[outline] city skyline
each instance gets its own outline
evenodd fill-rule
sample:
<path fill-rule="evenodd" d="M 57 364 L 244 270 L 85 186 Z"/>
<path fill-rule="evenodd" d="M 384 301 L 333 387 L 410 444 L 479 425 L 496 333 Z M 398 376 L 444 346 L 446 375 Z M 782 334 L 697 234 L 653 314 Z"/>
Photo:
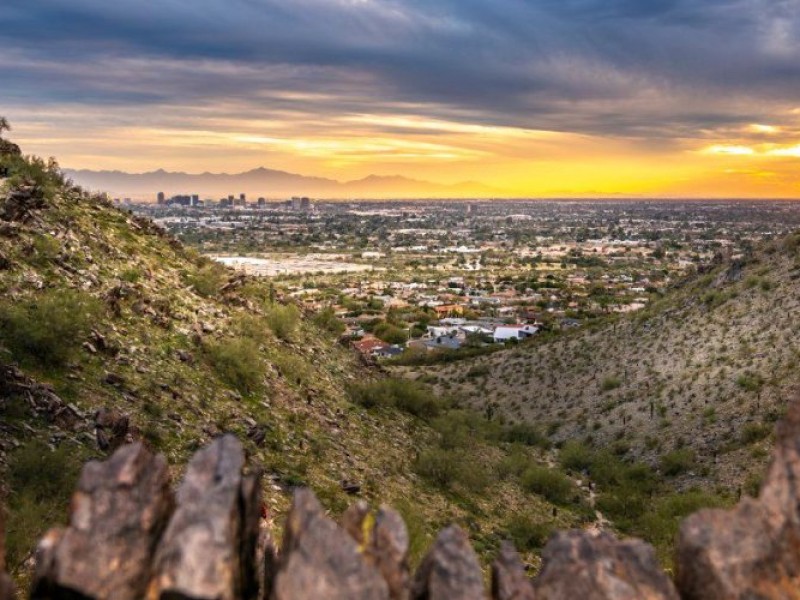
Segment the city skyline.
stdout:
<path fill-rule="evenodd" d="M 427 1 L 343 0 L 166 1 L 155 10 L 132 0 L 118 2 L 42 0 L 36 3 L 10 0 L 0 17 L 0 66 L 4 74 L 0 105 L 14 128 L 12 135 L 28 152 L 58 156 L 65 168 L 128 171 L 243 172 L 260 166 L 347 182 L 374 175 L 408 177 L 447 186 L 471 180 L 518 197 L 800 197 L 800 0 L 656 0 Z"/>

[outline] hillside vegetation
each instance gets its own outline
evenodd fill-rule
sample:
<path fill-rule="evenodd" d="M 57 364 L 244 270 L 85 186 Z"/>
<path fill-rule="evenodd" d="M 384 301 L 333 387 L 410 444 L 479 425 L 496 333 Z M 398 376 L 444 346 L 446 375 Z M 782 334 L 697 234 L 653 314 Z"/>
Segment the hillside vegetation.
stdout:
<path fill-rule="evenodd" d="M 564 471 L 590 478 L 596 485 L 597 505 L 616 527 L 649 539 L 667 556 L 672 530 L 663 524 L 692 507 L 728 504 L 741 495 L 756 493 L 772 440 L 774 426 L 798 387 L 800 284 L 800 233 L 759 246 L 747 256 L 726 260 L 670 290 L 646 310 L 579 330 L 543 336 L 531 343 L 486 356 L 453 363 L 414 368 L 394 367 L 395 373 L 433 386 L 441 394 L 451 394 L 475 409 L 512 423 L 525 424 L 559 449 L 558 462 Z M 665 518 L 650 522 L 659 512 Z"/>
<path fill-rule="evenodd" d="M 54 163 L 22 157 L 11 144 L 0 149 L 0 365 L 6 378 L 0 384 L 0 494 L 7 508 L 8 568 L 22 581 L 30 572 L 33 545 L 45 527 L 63 519 L 80 465 L 88 458 L 104 456 L 126 440 L 141 439 L 177 466 L 217 435 L 230 431 L 243 441 L 251 463 L 264 471 L 270 527 L 280 529 L 294 487 L 310 486 L 334 516 L 346 507 L 353 493 L 374 504 L 389 502 L 401 511 L 409 524 L 414 559 L 422 555 L 437 530 L 455 520 L 468 530 L 480 554 L 487 556 L 513 533 L 530 563 L 552 528 L 578 526 L 593 519 L 573 481 L 560 479 L 557 495 L 533 481 L 547 459 L 541 440 L 524 428 L 509 428 L 460 408 L 456 400 L 435 398 L 425 386 L 390 380 L 360 364 L 351 351 L 337 345 L 328 319 L 303 314 L 264 281 L 241 277 L 181 246 L 157 227 L 69 184 Z"/>

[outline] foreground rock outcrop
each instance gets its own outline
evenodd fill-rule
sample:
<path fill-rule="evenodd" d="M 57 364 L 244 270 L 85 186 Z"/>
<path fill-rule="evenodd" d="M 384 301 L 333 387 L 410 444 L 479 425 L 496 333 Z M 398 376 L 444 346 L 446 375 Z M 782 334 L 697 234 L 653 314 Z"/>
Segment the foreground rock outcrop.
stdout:
<path fill-rule="evenodd" d="M 778 427 L 776 445 L 772 462 L 758 499 L 745 498 L 732 510 L 703 510 L 687 518 L 681 526 L 677 547 L 678 585 L 683 597 L 692 600 L 721 600 L 775 598 L 784 599 L 800 599 L 800 402 L 791 407 L 783 422 Z"/>
<path fill-rule="evenodd" d="M 172 510 L 173 500 L 167 464 L 163 457 L 153 455 L 140 444 L 123 447 L 105 462 L 92 461 L 85 466 L 78 483 L 78 489 L 73 496 L 69 526 L 65 529 L 53 529 L 47 533 L 37 549 L 37 562 L 32 597 L 41 599 L 70 597 L 74 593 L 90 598 L 113 598 L 117 600 L 135 600 L 143 597 L 150 574 L 153 555 Z"/>
<path fill-rule="evenodd" d="M 483 600 L 487 598 L 481 567 L 464 531 L 454 526 L 442 530 L 413 576 L 408 567 L 409 536 L 402 518 L 386 506 L 373 513 L 363 501 L 345 512 L 340 525 L 329 518 L 311 491 L 298 489 L 285 528 L 281 551 L 276 551 L 260 522 L 259 474 L 247 472 L 242 445 L 233 436 L 223 436 L 195 455 L 174 498 L 164 458 L 150 453 L 140 444 L 121 446 L 109 460 L 86 464 L 74 496 L 69 524 L 67 528 L 51 530 L 39 545 L 32 597 L 37 599 L 152 600 L 284 600 L 307 598 L 322 600 Z M 653 548 L 639 540 L 618 540 L 610 534 L 576 531 L 555 533 L 543 551 L 541 573 L 530 580 L 513 546 L 504 544 L 492 568 L 491 597 L 495 600 L 557 600 L 800 599 L 800 405 L 794 406 L 779 429 L 777 449 L 759 499 L 745 499 L 732 511 L 701 511 L 683 522 L 677 552 L 677 587 L 658 566 Z M 0 600 L 11 597 L 10 581 L 2 573 L 2 550 L 0 546 Z"/>

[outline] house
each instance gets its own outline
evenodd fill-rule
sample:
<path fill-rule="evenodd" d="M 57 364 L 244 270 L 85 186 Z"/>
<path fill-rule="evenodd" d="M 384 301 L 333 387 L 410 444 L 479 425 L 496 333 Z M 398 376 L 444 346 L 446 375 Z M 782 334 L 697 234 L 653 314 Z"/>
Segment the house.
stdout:
<path fill-rule="evenodd" d="M 429 325 L 427 328 L 427 332 L 426 337 L 435 338 L 455 335 L 459 330 L 459 326 L 435 326 Z"/>
<path fill-rule="evenodd" d="M 496 327 L 493 336 L 493 338 L 496 343 L 501 343 L 516 339 L 518 341 L 532 336 L 538 331 L 538 327 L 531 325 L 501 325 Z"/>
<path fill-rule="evenodd" d="M 460 349 L 462 345 L 462 341 L 460 338 L 448 336 L 440 336 L 424 342 L 424 346 L 430 351 L 443 350 L 456 350 Z"/>
<path fill-rule="evenodd" d="M 373 357 L 378 356 L 380 352 L 381 352 L 392 346 L 373 336 L 367 336 L 360 340 L 353 343 L 353 346 L 361 355 Z"/>
<path fill-rule="evenodd" d="M 392 358 L 401 355 L 404 351 L 404 349 L 398 345 L 386 345 L 386 346 L 375 350 L 372 355 L 379 358 Z"/>

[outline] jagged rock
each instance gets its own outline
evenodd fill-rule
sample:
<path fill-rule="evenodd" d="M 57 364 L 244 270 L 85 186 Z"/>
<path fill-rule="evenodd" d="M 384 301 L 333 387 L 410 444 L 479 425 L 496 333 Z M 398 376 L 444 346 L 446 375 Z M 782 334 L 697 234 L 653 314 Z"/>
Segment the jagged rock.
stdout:
<path fill-rule="evenodd" d="M 606 533 L 594 534 L 583 531 L 569 531 L 556 533 L 544 548 L 542 555 L 543 564 L 540 574 L 534 581 L 534 597 L 538 600 L 571 600 L 577 598 L 584 600 L 677 600 L 678 596 L 673 584 L 660 567 L 653 548 L 641 540 L 617 540 L 613 535 Z"/>
<path fill-rule="evenodd" d="M 177 496 L 178 506 L 166 530 L 156 555 L 153 570 L 154 576 L 147 594 L 149 599 L 236 600 L 254 598 L 257 592 L 255 560 L 260 502 L 258 498 L 259 486 L 257 477 L 243 476 L 244 454 L 242 445 L 234 436 L 226 435 L 216 440 L 208 447 L 196 453 L 190 462 Z"/>
<path fill-rule="evenodd" d="M 5 538 L 4 515 L 3 510 L 0 508 L 0 600 L 12 600 L 15 596 L 15 590 L 10 577 L 6 572 L 5 555 Z"/>
<path fill-rule="evenodd" d="M 342 516 L 341 522 L 342 526 L 358 544 L 367 560 L 378 569 L 389 587 L 390 597 L 394 599 L 406 598 L 408 593 L 409 573 L 408 559 L 409 537 L 404 521 L 399 514 L 384 505 L 374 515 L 365 501 L 360 501 L 348 508 Z"/>
<path fill-rule="evenodd" d="M 154 456 L 140 444 L 124 446 L 105 462 L 92 461 L 86 464 L 79 479 L 78 488 L 72 499 L 69 526 L 63 530 L 51 530 L 38 547 L 32 599 L 74 598 L 90 598 L 98 600 L 135 600 L 143 597 L 149 577 L 151 560 L 157 543 L 172 511 L 173 501 L 166 461 L 162 456 Z"/>
<path fill-rule="evenodd" d="M 4 221 L 25 223 L 29 220 L 33 211 L 44 208 L 46 204 L 43 190 L 37 184 L 28 184 L 26 185 L 21 185 L 10 190 L 7 194 L 0 217 Z"/>
<path fill-rule="evenodd" d="M 273 580 L 266 582 L 265 588 L 271 591 L 271 600 L 291 600 L 299 598 L 313 598 L 317 600 L 377 600 L 389 598 L 388 586 L 376 569 L 369 564 L 360 554 L 358 544 L 331 520 L 324 516 L 321 506 L 310 490 L 300 489 L 295 494 L 292 508 L 286 523 L 281 557 Z"/>
<path fill-rule="evenodd" d="M 102 408 L 95 413 L 95 433 L 98 446 L 101 450 L 113 452 L 123 444 L 129 441 L 128 436 L 130 429 L 130 421 L 129 416 L 115 409 Z"/>
<path fill-rule="evenodd" d="M 406 526 L 401 516 L 396 512 L 387 507 L 381 507 L 376 515 L 370 543 L 367 549 L 367 554 L 378 568 L 389 587 L 390 597 L 395 600 L 406 598 L 409 579 L 408 557 L 410 541 Z"/>
<path fill-rule="evenodd" d="M 676 549 L 677 565 L 677 583 L 683 597 L 690 600 L 703 598 L 707 600 L 765 598 L 800 599 L 800 402 L 795 402 L 783 422 L 778 426 L 776 446 L 770 468 L 758 499 L 744 498 L 734 510 L 703 510 L 687 518 L 682 524 Z"/>
<path fill-rule="evenodd" d="M 500 552 L 492 567 L 492 600 L 534 600 L 534 594 L 531 580 L 526 576 L 524 566 L 511 542 L 504 542 L 501 547 Z"/>
<path fill-rule="evenodd" d="M 446 600 L 456 598 L 463 600 L 484 600 L 485 596 L 481 569 L 476 555 L 470 544 L 466 534 L 458 526 L 451 526 L 441 532 L 416 572 L 411 587 L 410 597 L 414 600 Z"/>

